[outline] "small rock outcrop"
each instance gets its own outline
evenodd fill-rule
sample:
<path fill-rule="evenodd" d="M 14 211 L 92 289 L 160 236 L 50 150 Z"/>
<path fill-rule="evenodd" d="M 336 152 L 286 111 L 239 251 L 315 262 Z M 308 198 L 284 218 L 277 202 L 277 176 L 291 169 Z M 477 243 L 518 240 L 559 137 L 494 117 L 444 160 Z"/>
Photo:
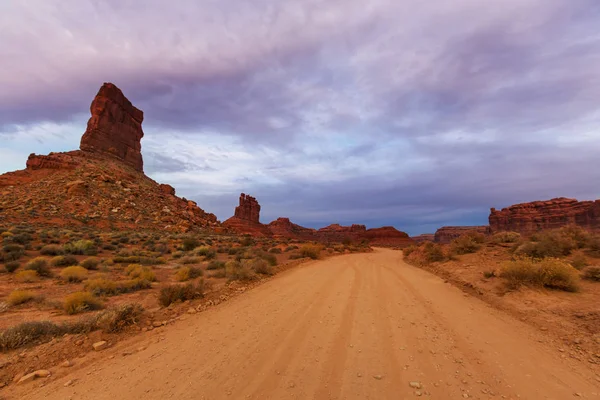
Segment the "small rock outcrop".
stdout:
<path fill-rule="evenodd" d="M 487 235 L 491 232 L 488 226 L 446 226 L 437 230 L 434 236 L 434 240 L 436 243 L 440 243 L 444 244 L 448 243 L 464 234 L 471 232 L 475 232 Z"/>
<path fill-rule="evenodd" d="M 596 231 L 600 230 L 600 200 L 590 201 L 579 201 L 575 199 L 561 198 L 557 198 L 545 201 L 537 201 L 518 204 L 499 210 L 492 208 L 489 218 L 490 229 L 493 233 L 501 231 L 515 231 L 525 236 L 542 230 L 559 228 L 566 225 L 577 225 L 589 230 Z"/>
<path fill-rule="evenodd" d="M 289 218 L 282 218 L 280 217 L 267 225 L 273 235 L 288 238 L 296 238 L 306 240 L 316 240 L 316 230 L 314 229 L 306 228 L 296 224 L 292 223 Z"/>
<path fill-rule="evenodd" d="M 144 135 L 142 130 L 143 112 L 135 107 L 124 95 L 120 89 L 111 83 L 104 83 L 92 103 L 90 109 L 91 115 L 85 132 L 81 139 L 80 149 L 85 152 L 94 152 L 113 156 L 131 166 L 138 171 L 143 172 L 143 161 L 141 153 L 141 140 Z"/>
<path fill-rule="evenodd" d="M 411 239 L 418 244 L 420 243 L 427 242 L 434 242 L 435 238 L 435 235 L 433 234 L 420 234 L 422 235 L 412 236 Z"/>

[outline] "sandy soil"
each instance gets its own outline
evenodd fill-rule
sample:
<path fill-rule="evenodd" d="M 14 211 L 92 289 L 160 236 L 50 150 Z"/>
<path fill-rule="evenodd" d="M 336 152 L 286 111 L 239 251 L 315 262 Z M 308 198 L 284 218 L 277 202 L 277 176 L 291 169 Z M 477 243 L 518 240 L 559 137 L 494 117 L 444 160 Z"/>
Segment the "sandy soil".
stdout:
<path fill-rule="evenodd" d="M 167 399 L 406 399 L 421 396 L 436 399 L 488 398 L 525 399 L 599 398 L 600 380 L 585 364 L 573 359 L 564 359 L 556 348 L 548 344 L 543 333 L 473 297 L 469 296 L 432 274 L 404 263 L 399 251 L 379 249 L 373 253 L 347 255 L 302 265 L 240 296 L 200 314 L 191 315 L 174 325 L 157 329 L 96 354 L 97 361 L 71 367 L 67 373 L 52 368 L 53 377 L 8 389 L 7 398 L 42 399 Z"/>

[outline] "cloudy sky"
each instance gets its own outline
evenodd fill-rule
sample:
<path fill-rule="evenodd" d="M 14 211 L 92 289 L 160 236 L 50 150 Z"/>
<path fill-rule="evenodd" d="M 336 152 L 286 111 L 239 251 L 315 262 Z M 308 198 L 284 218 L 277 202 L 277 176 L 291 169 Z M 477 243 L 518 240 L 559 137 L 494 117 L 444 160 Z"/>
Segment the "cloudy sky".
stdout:
<path fill-rule="evenodd" d="M 180 195 L 190 198 L 223 220 L 231 216 L 240 191 L 254 195 L 262 205 L 261 221 L 266 222 L 283 215 L 304 226 L 319 227 L 332 223 L 363 223 L 368 226 L 393 225 L 412 234 L 431 232 L 441 225 L 486 224 L 490 206 L 500 208 L 514 203 L 561 196 L 588 199 L 600 198 L 600 1 L 596 0 L 213 0 L 143 1 L 111 0 L 1 0 L 0 5 L 0 172 L 23 168 L 28 154 L 77 149 L 89 115 L 89 104 L 103 82 L 114 82 L 136 106 L 145 112 L 143 150 L 146 173 L 157 181 L 172 184 Z"/>

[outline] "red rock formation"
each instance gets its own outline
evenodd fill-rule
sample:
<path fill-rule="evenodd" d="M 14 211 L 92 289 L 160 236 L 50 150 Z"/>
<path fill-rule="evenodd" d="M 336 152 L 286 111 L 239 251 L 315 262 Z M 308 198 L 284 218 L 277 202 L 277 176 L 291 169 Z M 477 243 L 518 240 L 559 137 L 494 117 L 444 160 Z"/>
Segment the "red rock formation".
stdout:
<path fill-rule="evenodd" d="M 405 247 L 415 243 L 414 242 L 407 233 L 399 231 L 395 228 L 391 226 L 384 226 L 384 227 L 368 229 L 366 232 L 366 237 L 371 245 L 378 246 L 390 246 Z"/>
<path fill-rule="evenodd" d="M 26 163 L 27 169 L 35 170 L 40 169 L 73 169 L 77 167 L 79 163 L 77 158 L 78 152 L 63 153 L 51 153 L 46 156 L 42 155 L 30 154 Z"/>
<path fill-rule="evenodd" d="M 278 218 L 277 220 L 273 221 L 267 225 L 273 235 L 288 238 L 296 238 L 306 240 L 316 240 L 317 238 L 315 229 L 306 228 L 299 225 L 293 223 L 287 218 Z"/>
<path fill-rule="evenodd" d="M 428 242 L 434 242 L 435 238 L 435 235 L 433 234 L 421 234 L 410 238 L 414 240 L 413 241 L 419 244 L 419 243 Z"/>
<path fill-rule="evenodd" d="M 437 230 L 434 236 L 434 241 L 438 243 L 450 243 L 454 239 L 459 237 L 464 234 L 471 232 L 476 232 L 488 235 L 487 234 L 491 233 L 488 226 L 447 226 L 441 228 Z"/>
<path fill-rule="evenodd" d="M 161 184 L 160 183 L 159 188 L 165 194 L 174 196 L 175 194 L 175 190 L 171 185 L 165 184 Z"/>
<path fill-rule="evenodd" d="M 332 224 L 317 231 L 318 240 L 324 242 L 329 242 L 360 241 L 366 238 L 366 226 L 362 225 L 354 224 L 350 226 L 342 226 L 338 224 Z"/>
<path fill-rule="evenodd" d="M 235 209 L 234 216 L 240 219 L 249 221 L 259 223 L 260 213 L 260 206 L 256 199 L 252 196 L 241 193 L 239 200 L 239 205 Z"/>
<path fill-rule="evenodd" d="M 111 155 L 117 158 L 141 172 L 143 171 L 143 162 L 141 152 L 141 140 L 144 134 L 142 130 L 143 112 L 135 107 L 113 83 L 104 83 L 92 103 L 90 109 L 92 115 L 88 122 L 86 130 L 81 140 L 80 149 L 87 152 L 93 152 Z"/>
<path fill-rule="evenodd" d="M 534 233 L 541 230 L 558 228 L 567 225 L 574 224 L 590 230 L 600 230 L 600 200 L 592 201 L 577 201 L 576 199 L 556 198 L 551 200 L 517 204 L 500 210 L 492 208 L 489 218 L 490 229 L 494 233 L 500 231 L 512 231 L 527 235 Z"/>

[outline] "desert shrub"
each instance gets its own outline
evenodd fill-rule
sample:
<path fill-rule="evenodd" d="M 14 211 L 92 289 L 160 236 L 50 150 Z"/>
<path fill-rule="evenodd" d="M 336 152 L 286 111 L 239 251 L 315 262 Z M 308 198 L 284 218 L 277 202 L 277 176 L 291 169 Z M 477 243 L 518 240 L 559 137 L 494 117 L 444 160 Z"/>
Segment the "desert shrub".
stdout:
<path fill-rule="evenodd" d="M 466 254 L 474 253 L 481 248 L 481 245 L 474 236 L 475 235 L 465 234 L 455 239 L 451 242 L 450 246 L 452 253 L 461 255 Z"/>
<path fill-rule="evenodd" d="M 75 283 L 76 282 L 81 282 L 86 279 L 88 274 L 88 270 L 80 266 L 71 266 L 63 269 L 60 274 L 61 277 L 69 282 Z"/>
<path fill-rule="evenodd" d="M 406 257 L 410 256 L 412 253 L 418 249 L 418 246 L 412 245 L 411 245 L 407 247 L 403 249 L 402 248 L 403 255 Z"/>
<path fill-rule="evenodd" d="M 64 253 L 63 247 L 59 245 L 53 244 L 43 246 L 40 250 L 40 254 L 44 255 L 55 256 L 60 255 Z"/>
<path fill-rule="evenodd" d="M 596 234 L 589 239 L 587 247 L 587 254 L 593 257 L 600 257 L 600 235 Z"/>
<path fill-rule="evenodd" d="M 305 244 L 300 247 L 299 252 L 300 256 L 304 258 L 305 257 L 313 259 L 317 259 L 320 257 L 320 253 L 322 249 L 322 246 L 317 244 Z"/>
<path fill-rule="evenodd" d="M 270 266 L 275 266 L 278 264 L 276 256 L 270 253 L 268 253 L 263 251 L 257 254 L 257 255 L 262 259 L 267 262 Z"/>
<path fill-rule="evenodd" d="M 99 258 L 93 257 L 88 257 L 79 264 L 84 268 L 88 270 L 95 270 L 97 269 L 100 262 Z"/>
<path fill-rule="evenodd" d="M 577 270 L 567 263 L 561 260 L 554 258 L 537 259 L 531 258 L 521 257 L 506 263 L 502 268 L 500 276 L 505 279 L 511 288 L 516 288 L 523 285 L 535 287 L 544 287 L 572 292 L 577 291 L 579 278 Z"/>
<path fill-rule="evenodd" d="M 287 247 L 286 247 L 284 251 L 287 252 L 294 251 L 292 250 L 297 250 L 298 248 L 299 247 L 295 245 L 291 245 Z"/>
<path fill-rule="evenodd" d="M 33 292 L 24 290 L 15 290 L 10 293 L 6 301 L 10 306 L 15 306 L 26 303 L 35 299 L 36 296 Z"/>
<path fill-rule="evenodd" d="M 243 265 L 243 264 L 237 261 L 228 261 L 225 265 L 225 275 L 228 279 L 232 281 L 237 280 L 244 281 L 248 281 L 252 280 L 256 278 L 254 271 L 247 265 Z"/>
<path fill-rule="evenodd" d="M 96 310 L 102 308 L 102 304 L 92 293 L 88 292 L 76 292 L 67 296 L 64 301 L 63 308 L 66 313 L 70 315 L 79 313 L 87 311 Z"/>
<path fill-rule="evenodd" d="M 484 271 L 483 274 L 484 277 L 490 279 L 488 278 L 493 278 L 497 276 L 496 273 L 496 271 L 492 270 L 486 270 L 488 271 Z"/>
<path fill-rule="evenodd" d="M 564 238 L 568 238 L 572 240 L 576 244 L 576 248 L 584 248 L 588 243 L 591 237 L 590 233 L 582 227 L 573 224 L 569 225 L 559 228 L 558 233 Z"/>
<path fill-rule="evenodd" d="M 177 251 L 173 253 L 172 256 L 173 259 L 179 259 L 183 257 L 186 253 L 185 253 L 181 251 Z"/>
<path fill-rule="evenodd" d="M 600 282 L 600 267 L 598 266 L 593 266 L 585 269 L 583 273 L 583 278 L 589 280 Z"/>
<path fill-rule="evenodd" d="M 238 248 L 231 247 L 232 248 L 229 248 L 227 253 L 229 254 L 227 255 L 233 255 L 237 254 L 238 250 Z"/>
<path fill-rule="evenodd" d="M 281 249 L 277 247 L 273 247 L 268 250 L 269 253 L 276 254 L 281 254 L 282 252 L 282 250 Z"/>
<path fill-rule="evenodd" d="M 36 270 L 23 270 L 18 272 L 15 275 L 15 279 L 20 282 L 27 283 L 35 282 L 35 281 L 39 280 L 39 276 Z"/>
<path fill-rule="evenodd" d="M 254 239 L 250 236 L 244 236 L 239 242 L 241 246 L 246 247 L 251 246 L 255 243 Z"/>
<path fill-rule="evenodd" d="M 65 244 L 64 249 L 65 253 L 71 254 L 86 255 L 96 255 L 98 252 L 96 244 L 90 240 L 79 240 Z"/>
<path fill-rule="evenodd" d="M 501 244 L 508 243 L 516 243 L 520 241 L 521 237 L 520 233 L 515 232 L 511 232 L 507 231 L 508 232 L 499 232 L 493 235 L 491 239 L 492 242 L 495 243 Z"/>
<path fill-rule="evenodd" d="M 576 254 L 571 260 L 571 265 L 578 270 L 581 270 L 588 266 L 588 262 L 586 258 L 583 254 Z"/>
<path fill-rule="evenodd" d="M 556 258 L 569 255 L 572 251 L 578 247 L 577 242 L 570 236 L 563 235 L 558 231 L 550 231 L 546 232 L 542 232 L 535 236 L 536 241 L 524 243 L 516 249 L 515 254 L 518 255 L 524 255 L 535 258 L 542 258 L 549 257 Z"/>
<path fill-rule="evenodd" d="M 154 273 L 151 268 L 137 264 L 130 264 L 125 271 L 126 274 L 133 279 L 140 279 L 152 282 L 156 281 L 156 277 Z"/>
<path fill-rule="evenodd" d="M 18 269 L 20 265 L 20 262 L 18 261 L 9 261 L 11 262 L 6 262 L 4 265 L 5 268 L 8 273 L 12 273 Z"/>
<path fill-rule="evenodd" d="M 186 281 L 190 279 L 194 279 L 198 277 L 203 275 L 203 272 L 201 268 L 184 266 L 178 269 L 175 274 L 176 279 L 181 282 Z"/>
<path fill-rule="evenodd" d="M 242 260 L 242 267 L 246 267 L 246 266 L 252 270 L 256 273 L 266 275 L 272 275 L 273 273 L 272 268 L 266 260 L 259 258 L 254 259 Z"/>
<path fill-rule="evenodd" d="M 70 255 L 61 255 L 53 257 L 50 261 L 50 264 L 55 267 L 72 266 L 74 266 L 78 264 L 77 260 L 74 256 Z"/>
<path fill-rule="evenodd" d="M 178 285 L 169 285 L 162 288 L 159 294 L 159 302 L 162 306 L 166 307 L 173 303 L 185 301 L 203 297 L 204 283 L 201 279 L 197 285 L 192 284 Z"/>
<path fill-rule="evenodd" d="M 184 251 L 191 251 L 198 247 L 200 243 L 197 238 L 191 237 L 187 237 L 189 238 L 184 238 L 182 243 L 182 247 Z"/>
<path fill-rule="evenodd" d="M 97 279 L 92 279 L 85 281 L 84 289 L 96 295 L 100 295 L 113 296 L 150 288 L 152 284 L 148 281 L 140 278 L 120 281 L 115 281 L 99 278 Z"/>
<path fill-rule="evenodd" d="M 433 262 L 438 262 L 445 261 L 447 257 L 444 254 L 442 246 L 436 243 L 427 242 L 423 247 L 423 251 L 425 256 L 426 261 L 430 263 Z"/>
<path fill-rule="evenodd" d="M 28 270 L 36 271 L 39 276 L 51 276 L 51 271 L 48 265 L 47 259 L 43 257 L 38 257 L 28 261 L 23 269 Z"/>
<path fill-rule="evenodd" d="M 94 319 L 94 325 L 105 332 L 112 333 L 121 331 L 126 327 L 137 323 L 143 311 L 142 305 L 137 304 L 125 304 L 100 312 Z"/>
<path fill-rule="evenodd" d="M 113 257 L 112 261 L 115 263 L 126 264 L 134 264 L 151 265 L 164 264 L 165 260 L 159 257 L 135 256 L 121 256 Z"/>
<path fill-rule="evenodd" d="M 208 263 L 207 270 L 215 270 L 225 268 L 225 262 L 222 261 L 212 260 Z"/>
<path fill-rule="evenodd" d="M 179 262 L 182 264 L 186 265 L 191 264 L 197 264 L 201 262 L 201 260 L 199 257 L 185 256 L 187 257 L 182 257 Z"/>
<path fill-rule="evenodd" d="M 25 252 L 25 248 L 23 246 L 16 244 L 8 244 L 3 246 L 3 258 L 5 262 L 13 261 L 17 260 L 23 256 Z"/>
<path fill-rule="evenodd" d="M 216 251 L 213 249 L 209 247 L 201 247 L 196 250 L 195 254 L 198 256 L 204 256 L 206 261 L 207 260 L 214 259 L 216 256 Z"/>

